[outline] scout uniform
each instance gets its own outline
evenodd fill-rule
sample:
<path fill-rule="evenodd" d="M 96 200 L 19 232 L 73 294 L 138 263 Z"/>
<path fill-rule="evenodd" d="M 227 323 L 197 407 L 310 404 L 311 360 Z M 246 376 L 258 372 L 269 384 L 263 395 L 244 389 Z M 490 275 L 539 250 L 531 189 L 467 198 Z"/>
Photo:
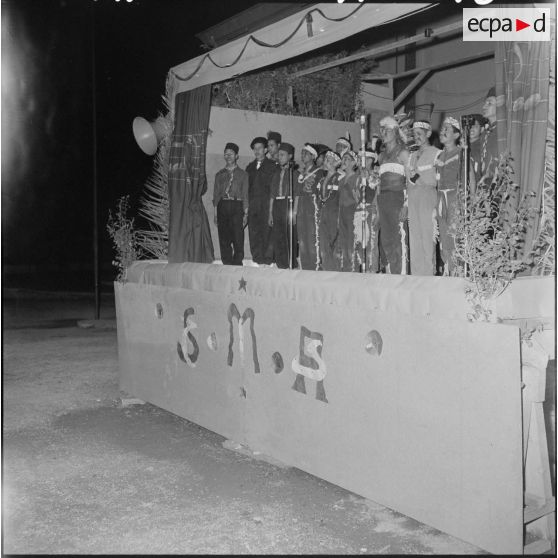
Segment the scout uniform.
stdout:
<path fill-rule="evenodd" d="M 217 222 L 219 242 L 222 262 L 229 265 L 242 265 L 244 254 L 244 240 L 243 217 L 248 210 L 248 192 L 249 186 L 247 173 L 235 165 L 232 169 L 224 168 L 217 172 L 215 179 L 213 199 L 213 204 L 217 212 Z M 240 147 L 233 143 L 227 143 L 225 150 L 233 150 L 237 155 Z"/>
<path fill-rule="evenodd" d="M 271 246 L 273 253 L 273 258 L 278 268 L 289 268 L 289 225 L 288 221 L 289 201 L 289 194 L 296 196 L 298 191 L 297 186 L 299 173 L 290 164 L 282 167 L 277 166 L 271 182 L 270 193 L 270 199 L 273 200 L 272 207 L 272 212 L 273 222 L 271 234 Z M 296 264 L 296 231 L 293 224 L 293 252 L 291 256 L 294 268 Z M 291 144 L 283 142 L 279 149 L 294 156 L 294 148 Z"/>
<path fill-rule="evenodd" d="M 269 202 L 271 182 L 277 166 L 274 162 L 266 157 L 262 161 L 254 160 L 245 168 L 249 178 L 249 196 L 248 227 L 250 246 L 253 261 L 258 264 L 271 264 L 271 259 L 266 253 L 269 243 L 271 230 L 268 223 L 269 219 Z M 267 138 L 257 137 L 251 142 L 251 149 L 258 143 L 267 146 Z"/>

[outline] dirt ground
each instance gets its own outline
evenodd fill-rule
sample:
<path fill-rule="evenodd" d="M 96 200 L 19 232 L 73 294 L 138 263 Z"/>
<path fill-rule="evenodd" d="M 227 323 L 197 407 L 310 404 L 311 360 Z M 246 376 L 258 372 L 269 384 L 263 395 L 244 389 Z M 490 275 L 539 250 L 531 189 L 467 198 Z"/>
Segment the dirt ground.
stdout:
<path fill-rule="evenodd" d="M 92 318 L 93 301 L 86 296 L 13 290 L 3 296 L 3 553 L 17 553 L 250 554 L 483 554 L 479 549 L 297 469 L 278 466 L 223 448 L 224 438 L 150 404 L 125 406 L 120 399 L 127 396 L 119 391 L 116 334 L 112 296 L 104 295 L 100 322 L 90 329 L 77 327 L 77 320 Z"/>

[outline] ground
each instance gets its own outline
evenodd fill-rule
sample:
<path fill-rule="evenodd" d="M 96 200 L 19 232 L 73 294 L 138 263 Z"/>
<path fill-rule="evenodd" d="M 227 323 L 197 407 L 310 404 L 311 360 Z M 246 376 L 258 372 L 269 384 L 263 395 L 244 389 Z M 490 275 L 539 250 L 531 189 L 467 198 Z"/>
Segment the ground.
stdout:
<path fill-rule="evenodd" d="M 93 318 L 93 298 L 79 294 L 43 293 L 13 289 L 4 293 L 3 464 L 3 552 L 8 553 L 86 553 L 185 554 L 189 553 L 308 554 L 483 554 L 479 549 L 297 469 L 272 464 L 223 447 L 224 438 L 150 404 L 126 405 L 129 395 L 119 391 L 114 303 L 110 295 L 103 295 L 101 319 L 90 328 L 78 327 L 78 320 Z"/>

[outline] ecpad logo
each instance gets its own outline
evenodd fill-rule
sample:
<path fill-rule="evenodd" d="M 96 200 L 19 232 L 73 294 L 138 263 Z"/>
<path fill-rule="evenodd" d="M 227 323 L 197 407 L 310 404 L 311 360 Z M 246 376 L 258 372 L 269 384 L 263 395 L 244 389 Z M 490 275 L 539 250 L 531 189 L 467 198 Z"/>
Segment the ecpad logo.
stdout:
<path fill-rule="evenodd" d="M 492 8 L 464 8 L 463 13 L 463 41 L 550 41 L 550 8 L 510 8 L 494 7 Z"/>

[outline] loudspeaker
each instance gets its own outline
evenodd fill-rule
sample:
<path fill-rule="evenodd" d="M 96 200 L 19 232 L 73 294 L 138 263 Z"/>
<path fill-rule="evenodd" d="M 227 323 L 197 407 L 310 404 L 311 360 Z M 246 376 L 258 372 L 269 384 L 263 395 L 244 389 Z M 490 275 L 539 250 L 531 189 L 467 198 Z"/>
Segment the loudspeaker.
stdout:
<path fill-rule="evenodd" d="M 133 132 L 135 140 L 142 151 L 148 155 L 154 155 L 157 151 L 158 146 L 161 140 L 165 135 L 166 129 L 164 117 L 160 117 L 151 122 L 142 117 L 135 117 L 133 121 Z"/>

